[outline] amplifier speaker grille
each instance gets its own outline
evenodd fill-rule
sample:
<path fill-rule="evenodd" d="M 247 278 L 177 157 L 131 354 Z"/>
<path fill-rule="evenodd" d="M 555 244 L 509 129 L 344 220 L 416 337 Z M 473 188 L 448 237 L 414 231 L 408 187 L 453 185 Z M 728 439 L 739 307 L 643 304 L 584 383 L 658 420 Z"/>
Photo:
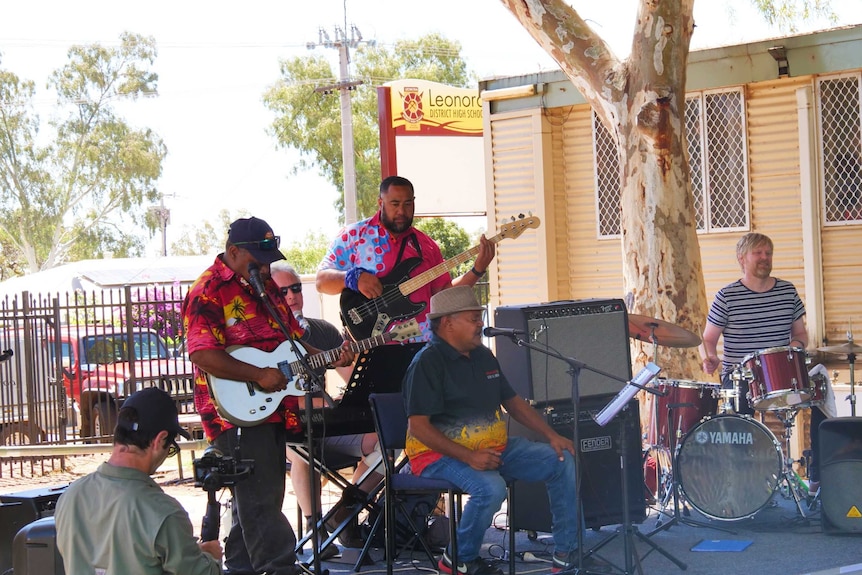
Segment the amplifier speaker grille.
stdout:
<path fill-rule="evenodd" d="M 581 368 L 578 380 L 580 398 L 618 393 L 631 377 L 631 367 L 627 313 L 623 300 L 608 300 L 594 299 L 565 301 L 534 305 L 498 307 L 495 311 L 495 326 L 524 330 L 533 342 L 544 345 L 564 356 L 573 358 L 623 380 L 622 381 Z M 520 396 L 541 403 L 572 398 L 572 382 L 566 362 L 517 345 L 507 338 L 499 337 L 495 340 L 496 354 L 505 375 Z"/>

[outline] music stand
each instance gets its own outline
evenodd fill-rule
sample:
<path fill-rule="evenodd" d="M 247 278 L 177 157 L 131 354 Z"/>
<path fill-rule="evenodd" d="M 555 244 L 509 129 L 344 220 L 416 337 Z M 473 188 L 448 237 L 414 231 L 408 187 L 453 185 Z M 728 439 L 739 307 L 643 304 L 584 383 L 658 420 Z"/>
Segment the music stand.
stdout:
<path fill-rule="evenodd" d="M 625 562 L 624 574 L 628 575 L 633 572 L 633 562 L 636 563 L 638 573 L 642 573 L 642 567 L 636 551 L 634 536 L 648 544 L 653 550 L 657 551 L 674 563 L 682 570 L 687 569 L 687 565 L 656 544 L 632 525 L 628 504 L 629 498 L 626 466 L 628 457 L 627 453 L 626 426 L 624 422 L 620 425 L 619 433 L 622 483 L 623 511 L 623 522 L 620 529 L 593 548 L 592 552 L 602 547 L 622 532 L 624 536 L 623 543 Z M 660 368 L 651 361 L 598 413 L 592 418 L 601 426 L 605 426 L 627 407 L 630 400 L 641 390 L 658 395 L 663 393 L 653 388 L 645 387 L 658 373 Z"/>
<path fill-rule="evenodd" d="M 357 357 L 345 391 L 337 408 L 356 410 L 358 418 L 370 423 L 372 419 L 368 397 L 372 393 L 385 393 L 400 392 L 404 376 L 414 356 L 426 344 L 422 342 L 385 345 L 361 352 Z M 343 504 L 352 507 L 350 514 L 341 520 L 320 547 L 324 548 L 333 543 L 339 534 L 366 508 L 370 507 L 383 485 L 382 480 L 367 495 L 356 488 L 344 490 L 348 496 L 332 507 L 321 520 L 321 525 L 334 516 Z M 366 559 L 370 546 L 369 541 L 360 553 L 355 565 L 357 571 Z M 371 466 L 357 483 L 361 483 L 375 470 Z M 304 538 L 299 543 L 303 543 L 308 539 Z"/>

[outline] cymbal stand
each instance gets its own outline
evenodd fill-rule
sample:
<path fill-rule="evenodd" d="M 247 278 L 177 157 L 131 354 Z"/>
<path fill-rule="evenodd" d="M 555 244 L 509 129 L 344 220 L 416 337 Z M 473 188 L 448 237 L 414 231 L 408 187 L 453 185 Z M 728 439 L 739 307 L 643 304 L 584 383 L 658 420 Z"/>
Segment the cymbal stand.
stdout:
<path fill-rule="evenodd" d="M 856 417 L 856 406 L 855 383 L 854 365 L 855 363 L 855 353 L 847 353 L 847 359 L 849 364 L 850 386 L 850 393 L 848 397 L 851 405 L 851 416 Z M 852 334 L 850 337 L 850 341 L 852 344 Z"/>

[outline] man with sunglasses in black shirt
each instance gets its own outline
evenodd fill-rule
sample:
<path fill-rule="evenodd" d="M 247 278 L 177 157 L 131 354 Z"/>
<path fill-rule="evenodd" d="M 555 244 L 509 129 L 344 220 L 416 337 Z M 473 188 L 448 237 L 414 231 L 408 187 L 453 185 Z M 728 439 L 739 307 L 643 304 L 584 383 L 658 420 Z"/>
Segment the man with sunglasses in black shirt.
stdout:
<path fill-rule="evenodd" d="M 319 349 L 325 350 L 337 348 L 343 344 L 344 338 L 334 325 L 323 319 L 307 318 L 303 315 L 303 286 L 297 272 L 284 259 L 270 264 L 270 273 L 296 318 L 305 330 L 302 340 Z M 376 467 L 382 459 L 375 433 L 324 437 L 324 460 L 333 455 L 352 456 L 358 460 L 353 478 L 356 482 L 367 473 L 370 467 Z M 298 503 L 306 519 L 306 529 L 312 529 L 315 523 L 310 514 L 312 495 L 308 462 L 294 450 L 288 448 L 288 459 L 291 464 L 291 480 Z M 348 528 L 340 533 L 339 539 L 344 546 L 362 546 L 355 528 Z M 365 478 L 359 488 L 366 492 L 370 491 L 383 477 L 374 471 Z M 333 545 L 321 551 L 321 559 L 330 559 L 339 552 Z M 350 377 L 352 367 L 336 368 L 345 381 Z M 338 514 L 328 523 L 336 525 L 343 521 L 343 516 Z M 323 407 L 323 398 L 315 398 L 315 407 Z M 320 538 L 322 542 L 328 534 L 324 532 Z M 323 369 L 319 375 L 323 376 Z"/>

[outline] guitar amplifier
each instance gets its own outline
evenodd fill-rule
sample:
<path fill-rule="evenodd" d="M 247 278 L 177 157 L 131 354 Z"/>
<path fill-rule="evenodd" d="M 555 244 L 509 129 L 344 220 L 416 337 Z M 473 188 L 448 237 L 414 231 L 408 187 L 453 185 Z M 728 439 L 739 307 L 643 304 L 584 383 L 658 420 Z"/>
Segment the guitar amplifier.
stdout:
<path fill-rule="evenodd" d="M 586 364 L 578 373 L 579 393 L 581 398 L 617 394 L 632 377 L 627 313 L 623 299 L 588 299 L 563 301 L 523 306 L 502 306 L 495 309 L 495 326 L 520 329 L 537 345 L 546 346 L 564 356 L 576 359 Z M 568 363 L 516 344 L 506 337 L 498 337 L 495 341 L 497 358 L 505 375 L 517 393 L 540 404 L 561 400 L 570 400 L 572 395 L 572 379 L 568 372 Z M 590 371 L 589 366 L 614 377 Z"/>
<path fill-rule="evenodd" d="M 623 488 L 621 468 L 621 432 L 624 432 L 626 443 L 626 471 L 629 515 L 632 522 L 639 523 L 646 519 L 646 508 L 643 475 L 638 401 L 634 399 L 612 420 L 602 428 L 592 418 L 615 396 L 601 396 L 581 401 L 578 422 L 579 463 L 581 467 L 581 502 L 586 526 L 590 528 L 619 524 L 623 519 Z M 511 512 L 511 525 L 513 529 L 547 532 L 551 532 L 551 513 L 545 485 L 541 482 L 516 481 Z M 572 439 L 576 420 L 572 401 L 560 401 L 541 410 L 546 420 L 555 432 Z M 538 440 L 531 432 L 511 420 L 509 434 L 515 436 L 522 436 Z"/>

